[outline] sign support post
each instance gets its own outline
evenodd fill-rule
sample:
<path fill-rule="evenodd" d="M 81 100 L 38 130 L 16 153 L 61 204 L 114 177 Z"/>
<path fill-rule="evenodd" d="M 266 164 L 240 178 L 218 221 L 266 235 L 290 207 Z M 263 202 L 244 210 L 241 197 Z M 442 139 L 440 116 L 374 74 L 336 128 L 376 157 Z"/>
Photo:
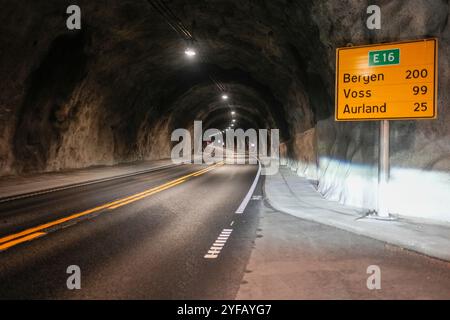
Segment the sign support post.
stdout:
<path fill-rule="evenodd" d="M 377 215 L 381 218 L 389 218 L 389 210 L 386 202 L 387 188 L 389 181 L 389 173 L 390 169 L 389 160 L 390 135 L 389 120 L 380 120 L 379 158 L 378 183 L 378 206 Z"/>

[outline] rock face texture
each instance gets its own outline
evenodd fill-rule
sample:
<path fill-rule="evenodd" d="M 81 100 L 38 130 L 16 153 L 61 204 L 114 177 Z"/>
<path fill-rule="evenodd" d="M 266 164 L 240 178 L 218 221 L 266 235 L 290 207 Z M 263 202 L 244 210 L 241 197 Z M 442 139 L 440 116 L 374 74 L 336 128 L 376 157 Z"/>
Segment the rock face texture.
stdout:
<path fill-rule="evenodd" d="M 303 91 L 297 92 L 296 76 L 291 80 L 292 73 L 301 69 L 296 61 L 294 45 L 284 48 L 287 34 L 278 41 L 271 24 L 278 25 L 286 14 L 270 16 L 271 6 L 248 3 L 242 7 L 239 2 L 221 1 L 213 4 L 207 1 L 192 2 L 182 1 L 166 2 L 194 33 L 199 57 L 190 61 L 183 55 L 187 42 L 176 34 L 157 11 L 146 1 L 75 1 L 82 11 L 82 31 L 69 31 L 66 27 L 66 8 L 74 2 L 53 0 L 46 2 L 22 1 L 4 3 L 1 14 L 0 88 L 3 93 L 0 99 L 0 175 L 19 174 L 40 171 L 49 171 L 137 160 L 169 157 L 171 148 L 170 135 L 175 128 L 188 128 L 196 120 L 203 120 L 206 126 L 223 128 L 229 124 L 230 109 L 235 110 L 239 119 L 238 126 L 245 128 L 274 127 L 281 128 L 285 137 L 289 135 L 288 122 L 298 130 L 313 125 L 312 119 L 303 117 L 309 114 L 309 106 L 298 103 L 298 99 L 305 99 Z M 232 98 L 227 104 L 219 103 L 221 93 L 211 79 L 213 75 Z M 284 110 L 299 109 L 293 117 L 287 117 Z M 296 8 L 301 13 L 306 13 L 305 8 Z M 286 54 L 290 61 L 282 62 Z"/>
<path fill-rule="evenodd" d="M 450 64 L 450 28 L 449 21 L 450 11 L 448 1 L 378 1 L 382 11 L 382 29 L 370 32 L 363 26 L 364 20 L 355 12 L 364 13 L 367 4 L 362 1 L 317 2 L 313 9 L 314 20 L 319 27 L 321 40 L 327 48 L 328 70 L 334 74 L 334 48 L 346 43 L 361 44 L 436 37 L 439 42 L 439 82 L 438 119 L 421 121 L 391 121 L 391 166 L 388 205 L 391 213 L 450 221 L 449 199 L 450 193 Z M 378 124 L 369 122 L 357 123 L 335 123 L 331 117 L 320 121 L 316 124 L 317 142 L 319 190 L 328 198 L 347 204 L 370 209 L 376 208 L 377 194 Z M 332 73 L 324 78 L 329 93 L 333 92 Z"/>
<path fill-rule="evenodd" d="M 449 4 L 446 0 L 342 1 L 235 0 L 197 1 L 170 0 L 164 1 L 194 36 L 198 56 L 189 60 L 183 53 L 188 43 L 175 32 L 147 0 L 73 1 L 50 0 L 41 1 L 3 1 L 0 18 L 0 175 L 21 174 L 118 163 L 143 159 L 169 158 L 171 149 L 170 134 L 175 128 L 191 128 L 194 120 L 204 120 L 203 127 L 223 129 L 229 125 L 231 109 L 236 111 L 239 128 L 280 128 L 285 163 L 302 175 L 318 180 L 320 192 L 327 198 L 370 209 L 375 208 L 378 146 L 378 124 L 374 122 L 356 123 L 334 123 L 334 93 L 335 49 L 351 43 L 355 45 L 429 37 L 439 38 L 439 116 L 437 120 L 392 122 L 391 135 L 392 189 L 397 195 L 391 201 L 392 212 L 449 221 L 450 169 L 450 47 Z M 66 7 L 78 4 L 82 11 L 82 30 L 69 32 L 66 27 Z M 370 31 L 365 27 L 368 4 L 378 4 L 382 11 L 382 30 Z M 227 104 L 219 99 L 223 90 L 231 97 Z M 412 188 L 411 179 L 422 182 L 421 188 Z"/>

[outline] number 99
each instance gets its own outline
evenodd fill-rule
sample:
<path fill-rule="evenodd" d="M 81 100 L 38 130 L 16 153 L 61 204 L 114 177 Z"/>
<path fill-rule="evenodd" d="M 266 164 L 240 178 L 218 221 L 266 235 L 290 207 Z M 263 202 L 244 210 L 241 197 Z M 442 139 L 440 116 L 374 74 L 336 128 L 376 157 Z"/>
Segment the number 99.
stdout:
<path fill-rule="evenodd" d="M 427 86 L 423 85 L 425 86 L 418 87 L 420 86 L 414 86 L 413 89 L 413 94 L 416 95 L 420 94 L 424 95 L 426 94 L 428 90 Z"/>

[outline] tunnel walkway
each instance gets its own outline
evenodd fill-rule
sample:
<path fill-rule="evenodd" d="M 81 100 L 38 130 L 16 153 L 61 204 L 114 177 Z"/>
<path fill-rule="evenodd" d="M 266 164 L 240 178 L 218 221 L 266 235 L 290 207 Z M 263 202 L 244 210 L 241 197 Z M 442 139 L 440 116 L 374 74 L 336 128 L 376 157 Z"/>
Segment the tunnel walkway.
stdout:
<path fill-rule="evenodd" d="M 263 205 L 261 209 L 258 235 L 236 298 L 241 299 L 408 299 L 450 299 L 450 263 L 430 258 L 362 236 L 318 223 L 304 220 Z M 381 290 L 368 290 L 367 283 L 368 276 L 367 268 L 374 265 L 380 267 L 381 283 Z"/>
<path fill-rule="evenodd" d="M 30 196 L 34 194 L 81 186 L 126 176 L 144 173 L 164 168 L 175 166 L 169 158 L 165 160 L 142 161 L 109 166 L 97 166 L 88 168 L 67 170 L 66 171 L 42 173 L 20 176 L 8 176 L 0 178 L 0 202 L 10 199 Z"/>
<path fill-rule="evenodd" d="M 268 202 L 273 208 L 300 218 L 324 224 L 375 239 L 446 261 L 450 261 L 450 240 L 448 236 L 450 232 L 450 225 L 440 222 L 422 219 L 416 221 L 412 218 L 398 217 L 394 220 L 377 220 L 367 215 L 368 210 L 346 206 L 334 201 L 324 199 L 308 179 L 300 177 L 293 171 L 287 168 L 281 168 L 278 174 L 266 177 L 265 191 Z"/>

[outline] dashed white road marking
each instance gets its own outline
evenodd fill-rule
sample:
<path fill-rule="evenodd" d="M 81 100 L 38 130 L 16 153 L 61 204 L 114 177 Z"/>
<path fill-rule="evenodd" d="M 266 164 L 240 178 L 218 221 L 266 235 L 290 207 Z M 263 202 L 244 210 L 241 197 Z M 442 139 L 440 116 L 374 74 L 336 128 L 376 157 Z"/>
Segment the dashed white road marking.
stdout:
<path fill-rule="evenodd" d="M 230 224 L 230 226 L 233 226 L 234 222 L 233 220 Z"/>
<path fill-rule="evenodd" d="M 218 247 L 222 247 L 226 244 L 224 243 L 218 243 L 216 242 L 212 245 Z"/>
<path fill-rule="evenodd" d="M 208 251 L 204 258 L 209 259 L 214 259 L 218 257 L 223 247 L 225 246 L 226 242 L 231 234 L 233 230 L 234 229 L 223 229 L 219 236 L 218 237 Z"/>

